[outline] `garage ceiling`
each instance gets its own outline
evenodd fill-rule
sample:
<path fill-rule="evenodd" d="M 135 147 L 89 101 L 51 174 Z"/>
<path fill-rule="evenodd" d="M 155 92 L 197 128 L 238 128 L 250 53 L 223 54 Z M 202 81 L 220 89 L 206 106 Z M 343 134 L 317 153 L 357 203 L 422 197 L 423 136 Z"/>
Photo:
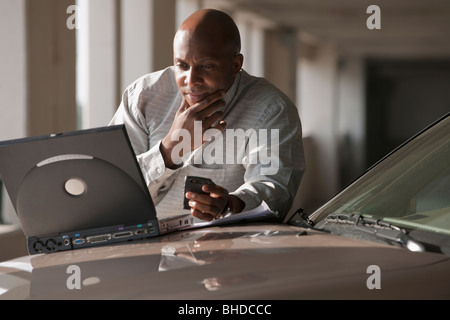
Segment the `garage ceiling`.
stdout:
<path fill-rule="evenodd" d="M 444 0 L 226 0 L 228 4 L 233 6 L 235 10 L 243 10 L 252 12 L 276 22 L 278 25 L 299 30 L 308 33 L 321 41 L 325 41 L 335 45 L 343 52 L 371 57 L 398 58 L 450 58 L 450 0 Z M 368 29 L 365 22 L 372 14 L 366 12 L 369 5 L 376 5 L 380 8 L 381 16 L 381 29 Z"/>

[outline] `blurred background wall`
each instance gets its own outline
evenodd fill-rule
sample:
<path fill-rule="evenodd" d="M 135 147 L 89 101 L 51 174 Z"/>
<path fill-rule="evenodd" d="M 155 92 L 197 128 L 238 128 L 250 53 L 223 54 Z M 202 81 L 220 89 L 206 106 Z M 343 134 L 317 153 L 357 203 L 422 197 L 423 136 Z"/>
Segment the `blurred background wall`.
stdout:
<path fill-rule="evenodd" d="M 0 140 L 10 139 L 107 125 L 119 104 L 121 95 L 126 86 L 140 75 L 172 65 L 172 42 L 175 31 L 184 19 L 194 11 L 206 7 L 224 10 L 232 16 L 240 28 L 245 69 L 254 75 L 266 77 L 287 94 L 297 105 L 303 125 L 307 169 L 294 208 L 302 207 L 311 213 L 393 148 L 430 123 L 450 110 L 450 2 L 446 0 L 338 0 L 94 0 L 0 0 Z M 9 199 L 3 189 L 2 220 L 6 224 L 16 222 Z"/>

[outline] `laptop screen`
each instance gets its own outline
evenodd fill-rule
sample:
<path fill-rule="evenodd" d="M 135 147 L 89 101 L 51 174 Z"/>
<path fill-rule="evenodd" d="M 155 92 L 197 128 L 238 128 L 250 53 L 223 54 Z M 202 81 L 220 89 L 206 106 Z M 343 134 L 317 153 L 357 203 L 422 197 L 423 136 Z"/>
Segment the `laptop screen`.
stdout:
<path fill-rule="evenodd" d="M 0 142 L 0 174 L 17 214 L 26 237 L 37 236 L 124 224 L 131 224 L 156 219 L 156 211 L 138 165 L 124 125 L 119 125 L 99 128 Z"/>

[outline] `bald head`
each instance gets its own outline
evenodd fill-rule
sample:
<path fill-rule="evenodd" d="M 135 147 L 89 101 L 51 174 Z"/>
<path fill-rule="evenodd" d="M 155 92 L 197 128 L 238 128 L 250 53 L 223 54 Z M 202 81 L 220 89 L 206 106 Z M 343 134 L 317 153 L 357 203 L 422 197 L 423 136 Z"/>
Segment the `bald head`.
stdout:
<path fill-rule="evenodd" d="M 207 42 L 219 48 L 226 48 L 233 55 L 240 53 L 241 48 L 241 44 L 239 31 L 233 19 L 227 14 L 221 11 L 212 9 L 204 9 L 195 12 L 185 20 L 179 28 L 175 37 L 175 41 L 178 37 L 183 36 L 195 41 L 202 41 Z"/>
<path fill-rule="evenodd" d="M 174 40 L 174 68 L 177 85 L 187 102 L 192 106 L 212 94 L 219 91 L 227 92 L 232 85 L 243 64 L 243 57 L 240 53 L 240 38 L 238 28 L 230 16 L 218 10 L 206 9 L 196 12 L 186 19 L 177 31 Z"/>

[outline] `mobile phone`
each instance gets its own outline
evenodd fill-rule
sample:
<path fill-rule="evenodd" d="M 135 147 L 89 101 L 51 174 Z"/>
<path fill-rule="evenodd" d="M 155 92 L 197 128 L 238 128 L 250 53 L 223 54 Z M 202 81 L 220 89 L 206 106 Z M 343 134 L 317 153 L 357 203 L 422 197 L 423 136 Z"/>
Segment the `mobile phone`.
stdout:
<path fill-rule="evenodd" d="M 184 196 L 183 194 L 184 201 L 183 205 L 184 209 L 190 209 L 189 203 L 189 199 L 186 198 L 185 195 L 187 192 L 191 192 L 203 194 L 208 194 L 202 190 L 202 186 L 205 185 L 210 185 L 214 184 L 212 180 L 208 178 L 193 176 L 186 176 L 185 179 L 185 185 Z"/>

